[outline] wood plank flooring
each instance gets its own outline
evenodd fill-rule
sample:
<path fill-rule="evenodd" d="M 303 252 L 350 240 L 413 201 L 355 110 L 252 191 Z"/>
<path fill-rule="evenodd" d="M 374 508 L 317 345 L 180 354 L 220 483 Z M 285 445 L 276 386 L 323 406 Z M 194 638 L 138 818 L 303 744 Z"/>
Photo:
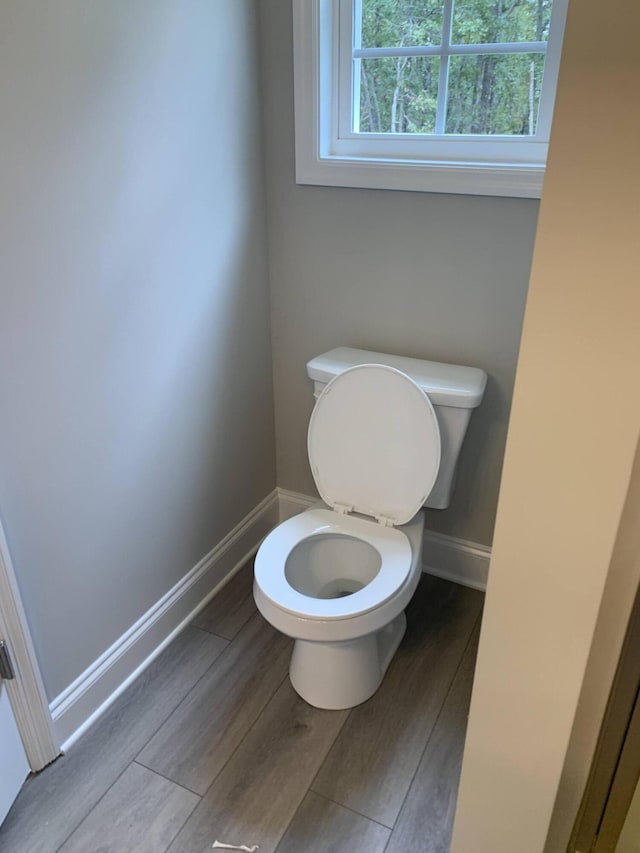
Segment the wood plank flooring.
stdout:
<path fill-rule="evenodd" d="M 350 711 L 328 712 L 309 707 L 291 688 L 287 674 L 292 641 L 276 632 L 258 614 L 252 600 L 252 565 L 243 569 L 65 756 L 27 782 L 0 830 L 0 853 L 205 853 L 215 841 L 259 846 L 264 853 L 448 853 L 456 797 L 483 597 L 480 593 L 425 575 L 408 610 L 408 631 L 379 691 L 369 701 Z"/>

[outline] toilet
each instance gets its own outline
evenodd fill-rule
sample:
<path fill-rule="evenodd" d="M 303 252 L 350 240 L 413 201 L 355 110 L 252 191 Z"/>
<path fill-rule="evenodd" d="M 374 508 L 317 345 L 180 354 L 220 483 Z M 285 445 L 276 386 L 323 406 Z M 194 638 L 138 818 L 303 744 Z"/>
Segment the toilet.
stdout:
<path fill-rule="evenodd" d="M 279 524 L 262 542 L 255 559 L 254 596 L 258 609 L 274 627 L 295 640 L 289 671 L 292 686 L 307 703 L 322 709 L 345 709 L 364 702 L 376 692 L 406 630 L 405 611 L 422 573 L 423 506 L 442 509 L 449 505 L 458 457 L 472 411 L 482 402 L 487 375 L 479 369 L 341 347 L 310 360 L 306 367 L 317 397 L 308 429 L 308 453 L 312 472 L 321 500 L 303 512 Z"/>

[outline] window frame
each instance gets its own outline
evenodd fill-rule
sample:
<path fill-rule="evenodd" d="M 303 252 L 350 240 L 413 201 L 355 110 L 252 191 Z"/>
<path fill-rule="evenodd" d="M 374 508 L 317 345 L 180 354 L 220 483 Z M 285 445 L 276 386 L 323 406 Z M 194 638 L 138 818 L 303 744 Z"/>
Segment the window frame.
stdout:
<path fill-rule="evenodd" d="M 355 134 L 351 132 L 351 72 L 345 83 L 344 64 L 351 66 L 352 30 L 346 23 L 359 0 L 293 0 L 296 182 L 303 184 L 536 198 L 541 194 L 567 5 L 568 0 L 554 0 L 545 60 L 545 74 L 539 109 L 537 129 L 539 137 L 478 137 L 451 135 L 387 134 Z M 348 96 L 349 119 L 339 108 Z M 347 37 L 340 41 L 341 26 Z"/>

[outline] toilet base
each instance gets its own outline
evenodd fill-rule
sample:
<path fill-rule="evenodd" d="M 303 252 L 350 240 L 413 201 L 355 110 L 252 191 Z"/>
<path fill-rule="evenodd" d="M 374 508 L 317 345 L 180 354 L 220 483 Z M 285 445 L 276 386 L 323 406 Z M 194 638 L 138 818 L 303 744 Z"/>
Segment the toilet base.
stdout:
<path fill-rule="evenodd" d="M 312 706 L 323 709 L 336 710 L 354 707 L 370 698 L 377 690 L 406 630 L 406 616 L 402 611 L 393 621 L 376 633 L 345 642 L 316 642 L 297 639 L 294 645 L 289 672 L 292 685 L 298 694 Z"/>

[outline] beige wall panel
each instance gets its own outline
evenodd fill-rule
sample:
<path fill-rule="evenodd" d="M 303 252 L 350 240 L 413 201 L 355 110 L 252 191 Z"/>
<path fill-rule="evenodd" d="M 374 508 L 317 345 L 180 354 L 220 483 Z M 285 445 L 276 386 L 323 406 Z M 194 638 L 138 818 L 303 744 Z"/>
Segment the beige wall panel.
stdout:
<path fill-rule="evenodd" d="M 614 552 L 640 430 L 639 240 L 640 220 L 637 142 L 640 135 L 640 57 L 635 49 L 627 53 L 618 36 L 636 32 L 640 23 L 638 4 L 619 1 L 607 6 L 607 25 L 598 0 L 584 0 L 570 6 L 547 176 L 543 193 L 499 505 L 495 540 L 452 850 L 456 853 L 532 853 L 564 851 L 581 791 L 595 719 L 577 755 L 566 755 L 588 660 Z M 564 808 L 544 848 L 566 756 L 578 769 L 563 795 Z M 637 565 L 631 559 L 620 572 L 620 583 L 632 592 Z M 592 715 L 602 714 L 609 685 L 604 679 Z M 610 646 L 601 674 L 612 677 Z M 622 630 L 632 602 L 632 595 L 619 615 Z M 608 637 L 614 644 L 622 639 L 613 632 Z"/>

